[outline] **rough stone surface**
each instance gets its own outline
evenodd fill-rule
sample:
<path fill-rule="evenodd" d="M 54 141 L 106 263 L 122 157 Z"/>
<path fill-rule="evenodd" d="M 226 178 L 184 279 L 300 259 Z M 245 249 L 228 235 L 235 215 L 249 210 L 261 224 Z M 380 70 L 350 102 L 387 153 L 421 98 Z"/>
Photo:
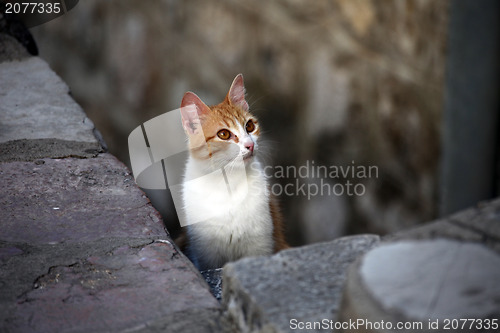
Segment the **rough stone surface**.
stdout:
<path fill-rule="evenodd" d="M 210 313 L 219 310 L 218 302 L 212 297 L 206 285 L 189 262 L 182 257 L 168 241 L 139 240 L 125 239 L 120 246 L 117 241 L 103 241 L 84 244 L 88 246 L 97 245 L 92 250 L 88 249 L 81 243 L 75 246 L 78 252 L 61 245 L 23 248 L 28 251 L 11 257 L 2 264 L 2 281 L 8 280 L 13 275 L 25 282 L 14 290 L 3 293 L 1 301 L 3 325 L 2 331 L 17 332 L 101 332 L 105 331 L 120 332 L 127 330 L 148 331 L 150 326 L 155 327 L 157 321 L 163 322 L 163 316 L 189 310 L 206 311 Z M 39 263 L 34 267 L 26 267 L 28 263 Z M 211 321 L 216 322 L 216 316 Z"/>
<path fill-rule="evenodd" d="M 172 315 L 165 315 L 163 318 L 148 326 L 148 331 L 161 333 L 170 332 L 176 333 L 181 332 L 192 333 L 190 332 L 231 333 L 238 333 L 237 328 L 223 315 L 223 311 L 220 309 L 210 308 L 212 309 L 201 309 L 188 310 L 171 314 Z"/>
<path fill-rule="evenodd" d="M 390 323 L 393 329 L 386 325 L 383 329 L 375 329 L 365 324 L 344 331 L 349 332 L 429 332 L 444 331 L 445 320 L 462 319 L 493 319 L 500 320 L 500 289 L 497 284 L 500 277 L 500 255 L 477 243 L 461 242 L 441 239 L 428 241 L 403 241 L 382 245 L 371 251 L 349 268 L 340 314 L 340 321 L 345 322 L 362 319 L 366 322 L 377 323 Z M 411 323 L 423 326 L 396 330 L 397 323 Z M 476 332 L 476 329 L 469 329 L 469 322 L 465 329 L 456 332 Z M 429 322 L 436 323 L 436 327 L 429 328 Z"/>
<path fill-rule="evenodd" d="M 500 243 L 500 199 L 490 202 L 485 202 L 478 205 L 477 207 L 469 209 L 460 213 L 452 215 L 449 219 L 453 223 L 465 229 L 468 229 L 480 234 L 484 237 Z"/>
<path fill-rule="evenodd" d="M 68 141 L 57 139 L 47 139 L 29 140 L 23 139 L 21 140 L 15 140 L 0 144 L 0 162 L 21 161 L 33 161 L 47 157 L 56 158 L 74 157 L 83 158 L 96 157 L 98 153 L 104 152 L 103 148 L 98 144 L 92 144 L 81 142 Z"/>
<path fill-rule="evenodd" d="M 24 158 L 30 150 L 36 157 L 71 156 L 87 157 L 94 152 L 101 152 L 103 148 L 94 134 L 94 124 L 86 116 L 81 109 L 68 94 L 69 90 L 67 86 L 48 66 L 44 61 L 37 57 L 32 57 L 17 61 L 0 63 L 0 77 L 9 79 L 0 81 L 0 148 L 2 152 L 0 161 L 16 160 L 12 157 L 18 151 L 24 151 L 17 159 Z M 37 140 L 26 144 L 26 140 Z M 59 149 L 58 142 L 64 144 Z M 56 151 L 53 155 L 51 148 Z M 64 153 L 58 152 L 61 148 Z"/>
<path fill-rule="evenodd" d="M 224 283 L 223 294 L 223 303 L 228 309 L 228 314 L 242 332 L 290 332 L 290 320 L 294 318 L 301 321 L 319 321 L 324 318 L 336 320 L 340 302 L 342 287 L 344 283 L 346 269 L 357 257 L 377 244 L 379 237 L 374 235 L 363 235 L 341 238 L 331 242 L 319 244 L 283 251 L 271 257 L 246 258 L 234 263 L 228 264 L 224 267 L 223 278 Z"/>
<path fill-rule="evenodd" d="M 479 242 L 492 249 L 500 253 L 500 199 L 496 199 L 491 201 L 481 203 L 476 206 L 437 221 L 432 222 L 422 226 L 384 237 L 384 240 L 391 241 L 413 239 L 424 239 L 447 238 L 464 241 Z"/>
<path fill-rule="evenodd" d="M 173 326 L 165 318 L 173 319 L 178 312 L 185 319 L 177 322 L 175 327 L 197 327 L 196 331 L 221 332 L 220 306 L 199 274 L 189 261 L 175 249 L 165 231 L 160 217 L 142 191 L 138 189 L 126 167 L 109 154 L 101 154 L 93 159 L 46 159 L 29 162 L 0 163 L 0 175 L 2 190 L 0 194 L 0 220 L 2 224 L 0 235 L 0 331 L 19 332 L 120 332 L 128 330 L 150 332 Z M 196 321 L 184 313 L 196 312 Z"/>
<path fill-rule="evenodd" d="M 477 243 L 467 243 L 442 239 L 426 241 L 403 241 L 382 245 L 366 254 L 362 260 L 359 271 L 363 283 L 382 307 L 388 311 L 397 309 L 407 318 L 425 321 L 437 319 L 484 318 L 500 317 L 500 255 Z"/>
<path fill-rule="evenodd" d="M 33 162 L 22 162 L 0 163 L 0 175 L 2 186 L 0 197 L 2 227 L 0 231 L 0 239 L 12 242 L 25 242 L 33 244 L 50 244 L 50 243 L 91 241 L 105 237 L 162 237 L 166 235 L 159 215 L 152 207 L 143 192 L 138 189 L 132 176 L 124 165 L 111 155 L 103 153 L 94 159 L 44 159 Z"/>
<path fill-rule="evenodd" d="M 374 322 L 418 321 L 424 325 L 422 332 L 436 332 L 427 326 L 429 320 L 476 318 L 500 318 L 500 289 L 498 285 L 500 270 L 500 240 L 498 236 L 500 204 L 500 200 L 496 199 L 420 227 L 393 235 L 384 238 L 381 246 L 367 253 L 349 268 L 341 309 L 340 319 L 344 321 L 361 318 Z M 373 330 L 366 329 L 367 332 L 394 332 L 388 329 Z M 476 330 L 464 329 L 459 332 L 475 332 Z M 440 321 L 438 329 L 443 329 L 444 322 Z M 408 329 L 400 332 L 413 332 L 417 329 Z"/>

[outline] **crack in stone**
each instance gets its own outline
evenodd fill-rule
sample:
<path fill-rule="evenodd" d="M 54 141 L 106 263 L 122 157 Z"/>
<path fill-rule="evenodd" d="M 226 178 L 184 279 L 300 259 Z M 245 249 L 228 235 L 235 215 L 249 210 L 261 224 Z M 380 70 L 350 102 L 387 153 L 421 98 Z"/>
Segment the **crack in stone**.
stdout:
<path fill-rule="evenodd" d="M 452 258 L 448 263 L 443 276 L 441 276 L 441 280 L 437 289 L 434 294 L 430 303 L 428 307 L 427 318 L 431 318 L 433 313 L 435 312 L 435 309 L 443 288 L 445 284 L 448 280 L 448 275 L 451 269 L 451 268 L 455 263 L 460 251 L 461 245 L 460 245 L 457 251 L 454 253 Z"/>
<path fill-rule="evenodd" d="M 128 284 L 113 284 L 116 279 L 115 272 L 123 268 L 109 268 L 98 263 L 94 263 L 86 259 L 74 259 L 77 260 L 68 264 L 50 266 L 45 273 L 38 276 L 34 279 L 31 288 L 23 292 L 17 296 L 18 304 L 33 302 L 37 301 L 41 297 L 39 293 L 32 294 L 37 290 L 54 287 L 60 283 L 69 284 L 68 289 L 66 292 L 67 296 L 62 300 L 65 302 L 78 301 L 79 295 L 72 292 L 73 287 L 79 286 L 85 290 L 88 295 L 95 297 L 102 289 L 108 287 L 111 283 L 113 288 L 120 287 L 128 287 Z M 131 239 L 128 244 L 115 245 L 112 250 L 108 252 L 95 255 L 100 256 L 120 256 L 120 253 L 115 252 L 121 248 L 127 247 L 126 255 L 136 255 L 144 248 L 155 243 L 168 244 L 174 251 L 172 257 L 180 256 L 175 247 L 169 240 L 161 239 L 149 239 L 145 240 L 137 239 Z"/>
<path fill-rule="evenodd" d="M 60 265 L 50 266 L 46 274 L 43 274 L 39 276 L 34 280 L 32 289 L 41 289 L 48 285 L 51 280 L 46 281 L 42 281 L 46 278 L 50 276 L 53 272 L 59 268 L 64 267 L 71 268 L 78 264 L 78 262 L 77 262 L 67 265 Z M 58 284 L 60 276 L 60 273 L 56 273 L 53 282 Z"/>
<path fill-rule="evenodd" d="M 483 237 L 482 241 L 485 242 L 488 240 L 492 240 L 495 242 L 500 242 L 500 238 L 490 234 L 481 229 L 465 223 L 459 220 L 451 218 L 447 220 L 451 223 L 459 227 L 476 233 L 482 236 Z M 481 214 L 477 214 L 475 217 L 479 216 Z"/>
<path fill-rule="evenodd" d="M 148 242 L 139 244 L 137 245 L 127 245 L 129 248 L 134 249 L 141 249 L 156 242 L 155 240 L 149 240 Z M 113 252 L 117 249 L 120 247 L 116 247 L 118 248 L 113 249 Z"/>

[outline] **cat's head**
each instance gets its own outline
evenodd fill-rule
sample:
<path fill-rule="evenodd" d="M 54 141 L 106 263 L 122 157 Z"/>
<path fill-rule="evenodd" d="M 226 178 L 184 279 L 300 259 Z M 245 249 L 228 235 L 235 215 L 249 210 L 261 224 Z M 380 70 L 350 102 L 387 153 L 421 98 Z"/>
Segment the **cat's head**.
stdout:
<path fill-rule="evenodd" d="M 246 162 L 251 161 L 257 152 L 257 142 L 260 132 L 259 124 L 257 118 L 249 112 L 249 106 L 245 98 L 245 89 L 242 74 L 238 74 L 235 78 L 224 101 L 214 106 L 208 106 L 195 94 L 191 92 L 185 93 L 181 103 L 181 110 L 182 124 L 189 139 L 189 145 L 191 156 L 199 160 L 206 160 L 216 167 L 221 167 L 240 157 Z"/>

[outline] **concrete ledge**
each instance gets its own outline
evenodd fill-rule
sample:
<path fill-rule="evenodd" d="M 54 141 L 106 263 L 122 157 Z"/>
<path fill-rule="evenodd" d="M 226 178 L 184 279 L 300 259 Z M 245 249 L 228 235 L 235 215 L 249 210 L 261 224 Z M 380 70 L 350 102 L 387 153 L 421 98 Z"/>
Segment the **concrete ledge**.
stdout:
<path fill-rule="evenodd" d="M 46 159 L 29 162 L 0 163 L 0 175 L 3 189 L 0 198 L 2 228 L 0 232 L 0 278 L 2 291 L 0 299 L 0 331 L 45 332 L 75 331 L 90 332 L 135 330 L 149 332 L 151 327 L 164 322 L 164 317 L 178 312 L 191 311 L 214 313 L 220 310 L 220 306 L 195 268 L 173 245 L 164 228 L 160 217 L 142 191 L 138 189 L 126 167 L 109 154 L 101 154 L 91 159 Z M 210 318 L 210 323 L 219 323 L 219 317 Z M 183 323 L 191 325 L 195 325 L 191 319 Z M 202 333 L 206 323 L 198 328 Z"/>
<path fill-rule="evenodd" d="M 68 156 L 89 157 L 105 150 L 94 134 L 94 125 L 69 95 L 69 88 L 48 66 L 44 61 L 37 57 L 32 57 L 16 61 L 0 63 L 0 97 L 2 101 L 0 105 L 0 162 L 19 160 L 31 160 L 47 157 L 64 157 Z"/>
<path fill-rule="evenodd" d="M 225 265 L 223 275 L 223 304 L 227 307 L 228 315 L 237 326 L 241 332 L 288 332 L 292 329 L 291 320 L 306 322 L 320 321 L 324 319 L 336 322 L 347 268 L 357 257 L 377 244 L 379 239 L 376 235 L 364 235 L 341 238 L 331 242 L 312 245 L 283 251 L 271 257 L 247 258 Z"/>
<path fill-rule="evenodd" d="M 149 332 L 154 327 L 163 323 L 166 316 L 174 317 L 185 311 L 214 314 L 220 309 L 218 303 L 211 295 L 206 285 L 191 265 L 167 241 L 140 239 L 107 239 L 99 241 L 74 244 L 70 247 L 62 244 L 47 246 L 31 246 L 27 244 L 1 244 L 9 249 L 17 249 L 17 254 L 11 256 L 2 262 L 2 281 L 9 283 L 9 291 L 2 294 L 0 305 L 2 325 L 2 331 L 17 332 L 108 332 L 134 331 Z M 185 318 L 184 322 L 177 319 L 177 325 L 193 326 L 193 318 Z M 204 329 L 205 324 L 198 320 L 199 331 L 210 331 Z M 218 317 L 212 317 L 207 323 L 218 323 Z"/>
<path fill-rule="evenodd" d="M 102 238 L 127 237 L 162 238 L 167 236 L 160 216 L 153 208 L 144 193 L 137 188 L 131 175 L 124 165 L 110 154 L 100 154 L 96 158 L 88 159 L 44 159 L 33 162 L 20 162 L 0 163 L 0 175 L 2 179 L 2 192 L 0 196 L 2 227 L 0 239 L 11 242 L 24 242 L 32 244 L 48 244 L 92 241 Z"/>
<path fill-rule="evenodd" d="M 349 269 L 343 296 L 340 319 L 344 322 L 363 320 L 373 324 L 347 328 L 346 332 L 427 332 L 446 331 L 446 321 L 456 320 L 461 325 L 463 319 L 477 320 L 474 324 L 482 323 L 494 319 L 500 323 L 500 289 L 497 284 L 500 279 L 500 200 L 495 200 L 477 206 L 424 226 L 386 237 L 379 247 L 370 251 L 356 261 Z M 475 332 L 479 330 L 468 322 L 464 328 L 456 329 L 448 321 L 448 330 L 454 332 Z M 420 323 L 422 327 L 397 328 L 397 323 Z"/>
<path fill-rule="evenodd" d="M 483 202 L 475 206 L 447 217 L 421 226 L 384 237 L 384 241 L 410 240 L 443 238 L 474 242 L 480 243 L 489 248 L 500 253 L 500 198 L 487 202 Z"/>
<path fill-rule="evenodd" d="M 14 140 L 3 143 L 0 143 L 0 162 L 23 161 L 34 161 L 48 157 L 53 158 L 63 158 L 67 157 L 84 158 L 96 157 L 99 153 L 103 153 L 105 151 L 100 143 L 96 143 L 78 142 L 55 139 L 39 139 L 35 140 L 29 139 L 22 139 L 20 140 Z"/>

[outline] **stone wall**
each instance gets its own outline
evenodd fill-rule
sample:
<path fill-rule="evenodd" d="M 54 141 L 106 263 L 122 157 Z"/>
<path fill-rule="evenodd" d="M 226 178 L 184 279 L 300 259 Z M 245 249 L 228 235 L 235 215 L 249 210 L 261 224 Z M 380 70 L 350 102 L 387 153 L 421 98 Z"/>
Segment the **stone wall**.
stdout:
<path fill-rule="evenodd" d="M 184 91 L 195 91 L 209 103 L 216 103 L 223 98 L 233 77 L 240 72 L 244 73 L 251 107 L 263 121 L 269 146 L 266 155 L 270 164 L 303 166 L 309 160 L 319 165 L 370 165 L 378 167 L 378 179 L 355 179 L 367 187 L 363 196 L 316 195 L 309 199 L 303 195 L 281 196 L 291 241 L 296 244 L 332 239 L 346 233 L 361 232 L 388 233 L 426 221 L 436 215 L 437 169 L 440 156 L 440 126 L 443 96 L 443 81 L 448 11 L 448 0 L 372 1 L 368 0 L 304 1 L 158 0 L 145 3 L 130 0 L 108 1 L 81 1 L 77 7 L 62 17 L 33 29 L 42 56 L 71 86 L 73 95 L 101 130 L 112 153 L 128 163 L 127 139 L 129 132 L 146 120 L 178 107 Z M 332 186 L 350 179 L 325 179 Z M 319 179 L 305 179 L 303 183 L 317 183 Z M 282 185 L 294 180 L 276 179 Z"/>

